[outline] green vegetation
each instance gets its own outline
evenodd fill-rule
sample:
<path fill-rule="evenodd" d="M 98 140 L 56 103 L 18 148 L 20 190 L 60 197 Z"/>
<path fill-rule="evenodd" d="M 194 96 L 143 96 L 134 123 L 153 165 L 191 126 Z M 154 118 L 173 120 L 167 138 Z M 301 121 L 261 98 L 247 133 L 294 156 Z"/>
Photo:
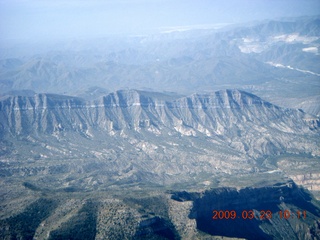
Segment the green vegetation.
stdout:
<path fill-rule="evenodd" d="M 96 235 L 96 229 L 97 207 L 95 202 L 88 201 L 81 209 L 76 216 L 72 217 L 71 219 L 58 229 L 51 232 L 49 239 L 52 240 L 62 240 L 66 239 L 75 240 L 80 240 L 84 239 L 89 240 L 94 240 Z"/>
<path fill-rule="evenodd" d="M 10 217 L 7 219 L 0 221 L 0 239 L 20 239 L 29 240 L 33 239 L 33 237 L 37 228 L 43 220 L 47 218 L 57 206 L 57 202 L 53 200 L 49 199 L 39 199 L 30 205 L 21 213 L 15 216 Z"/>

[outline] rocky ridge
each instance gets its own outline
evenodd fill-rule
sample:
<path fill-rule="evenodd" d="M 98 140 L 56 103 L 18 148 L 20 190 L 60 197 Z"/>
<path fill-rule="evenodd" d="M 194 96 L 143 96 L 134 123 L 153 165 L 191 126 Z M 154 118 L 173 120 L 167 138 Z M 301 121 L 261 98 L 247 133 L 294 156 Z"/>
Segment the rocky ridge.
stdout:
<path fill-rule="evenodd" d="M 285 141 L 281 139 L 289 139 L 291 134 L 317 136 L 320 123 L 318 118 L 307 114 L 299 110 L 281 108 L 263 100 L 256 96 L 239 90 L 226 90 L 208 94 L 194 94 L 190 96 L 174 99 L 169 96 L 132 90 L 128 91 L 117 91 L 94 101 L 85 101 L 79 98 L 47 94 L 37 94 L 32 97 L 22 96 L 6 97 L 1 100 L 0 105 L 1 132 L 3 136 L 8 135 L 29 135 L 42 133 L 49 134 L 57 134 L 72 131 L 76 131 L 85 135 L 90 138 L 95 130 L 100 130 L 111 136 L 118 136 L 127 131 L 134 131 L 140 134 L 147 132 L 157 135 L 170 135 L 178 133 L 182 136 L 204 136 L 229 142 L 231 146 L 237 150 L 253 156 L 263 154 L 275 153 L 281 151 L 280 149 L 306 149 L 309 153 L 318 155 L 320 153 L 308 141 L 299 139 L 299 147 L 294 140 Z"/>

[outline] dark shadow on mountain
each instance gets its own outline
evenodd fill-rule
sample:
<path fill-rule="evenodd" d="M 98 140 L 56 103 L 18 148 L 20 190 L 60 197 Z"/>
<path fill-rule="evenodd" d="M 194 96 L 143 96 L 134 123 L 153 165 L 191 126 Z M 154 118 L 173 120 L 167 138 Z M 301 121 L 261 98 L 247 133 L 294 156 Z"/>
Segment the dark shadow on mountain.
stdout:
<path fill-rule="evenodd" d="M 154 217 L 145 220 L 141 222 L 135 235 L 133 239 L 154 239 L 152 240 L 159 239 L 180 239 L 179 235 L 176 230 L 173 224 L 169 221 L 159 217 Z"/>
<path fill-rule="evenodd" d="M 39 199 L 31 204 L 21 213 L 17 215 L 4 220 L 0 221 L 0 239 L 18 239 L 29 240 L 33 239 L 36 230 L 42 221 L 48 217 L 53 211 L 57 207 L 57 203 L 55 201 L 47 199 Z"/>
<path fill-rule="evenodd" d="M 313 198 L 309 193 L 295 184 L 291 181 L 285 184 L 277 184 L 272 186 L 259 188 L 247 188 L 239 190 L 232 188 L 220 188 L 205 191 L 202 196 L 194 200 L 193 207 L 189 215 L 190 219 L 195 219 L 197 224 L 197 229 L 211 235 L 250 239 L 266 239 L 283 238 L 284 230 L 290 225 L 291 231 L 284 234 L 292 239 L 299 239 L 300 235 L 293 229 L 299 229 L 299 226 L 316 220 L 320 215 L 319 213 L 320 209 L 312 203 Z M 297 219 L 297 221 L 289 221 L 279 217 L 279 213 L 281 204 L 287 207 L 289 211 L 294 213 L 296 208 L 307 212 L 307 220 L 301 219 Z M 213 210 L 222 211 L 235 211 L 236 215 L 235 219 L 220 217 L 223 219 L 213 219 L 214 214 Z M 262 210 L 271 212 L 272 216 L 270 220 L 265 218 L 261 220 L 260 215 Z M 254 217 L 250 219 L 247 214 L 250 210 L 254 212 Z M 291 218 L 298 218 L 295 216 L 291 215 Z"/>
<path fill-rule="evenodd" d="M 89 240 L 94 240 L 96 235 L 97 208 L 96 204 L 94 202 L 88 201 L 78 213 L 78 214 L 73 217 L 67 222 L 57 230 L 51 232 L 49 239 L 55 240 L 64 239 L 80 240 L 84 239 Z"/>

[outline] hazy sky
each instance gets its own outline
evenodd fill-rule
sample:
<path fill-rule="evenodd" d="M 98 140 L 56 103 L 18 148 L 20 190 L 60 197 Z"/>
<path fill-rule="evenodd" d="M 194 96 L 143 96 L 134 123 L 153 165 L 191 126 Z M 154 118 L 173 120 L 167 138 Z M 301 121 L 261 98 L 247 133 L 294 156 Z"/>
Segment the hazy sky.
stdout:
<path fill-rule="evenodd" d="M 245 22 L 253 20 L 271 19 L 272 18 L 309 15 L 316 15 L 320 13 L 320 0 L 198 0 L 84 0 L 0 0 L 0 39 L 6 39 L 27 38 L 31 39 L 36 38 L 59 38 L 72 37 L 70 38 L 104 36 L 107 34 L 117 34 L 121 33 L 138 34 L 142 34 L 146 32 L 152 32 L 170 27 L 194 25 Z"/>

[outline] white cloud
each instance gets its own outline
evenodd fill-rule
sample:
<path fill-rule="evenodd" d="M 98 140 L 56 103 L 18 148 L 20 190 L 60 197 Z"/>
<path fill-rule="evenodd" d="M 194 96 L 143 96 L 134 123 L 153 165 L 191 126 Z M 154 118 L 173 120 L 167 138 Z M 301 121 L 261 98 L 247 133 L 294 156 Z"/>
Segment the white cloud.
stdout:
<path fill-rule="evenodd" d="M 291 65 L 286 66 L 282 64 L 278 63 L 269 62 L 265 62 L 268 64 L 278 68 L 286 68 L 292 70 L 301 72 L 307 74 L 315 75 L 316 76 L 320 76 L 320 74 L 318 73 L 313 72 L 308 70 L 296 68 L 289 66 Z"/>
<path fill-rule="evenodd" d="M 314 41 L 319 39 L 319 37 L 315 37 L 301 36 L 297 33 L 293 33 L 295 34 L 290 34 L 274 36 L 272 39 L 274 42 L 283 41 L 288 43 L 299 42 L 303 43 L 304 44 L 308 44 Z"/>
<path fill-rule="evenodd" d="M 199 24 L 195 25 L 177 26 L 163 27 L 160 29 L 162 33 L 180 32 L 185 31 L 203 29 L 201 30 L 210 29 L 219 29 L 231 24 L 232 23 L 218 23 L 216 24 Z"/>
<path fill-rule="evenodd" d="M 316 47 L 306 47 L 308 48 L 303 48 L 302 51 L 311 53 L 318 54 L 318 48 Z"/>
<path fill-rule="evenodd" d="M 296 43 L 309 44 L 319 39 L 320 39 L 320 37 L 318 37 L 302 36 L 297 33 L 292 33 L 294 34 L 287 34 L 275 36 L 273 36 L 269 38 L 265 41 L 261 41 L 260 39 L 250 38 L 244 38 L 240 39 L 239 48 L 243 53 L 258 53 L 262 52 L 270 47 L 275 43 L 280 42 L 285 42 L 290 44 L 292 43 Z M 307 47 L 302 49 L 302 51 L 318 54 L 318 48 L 316 47 Z"/>

